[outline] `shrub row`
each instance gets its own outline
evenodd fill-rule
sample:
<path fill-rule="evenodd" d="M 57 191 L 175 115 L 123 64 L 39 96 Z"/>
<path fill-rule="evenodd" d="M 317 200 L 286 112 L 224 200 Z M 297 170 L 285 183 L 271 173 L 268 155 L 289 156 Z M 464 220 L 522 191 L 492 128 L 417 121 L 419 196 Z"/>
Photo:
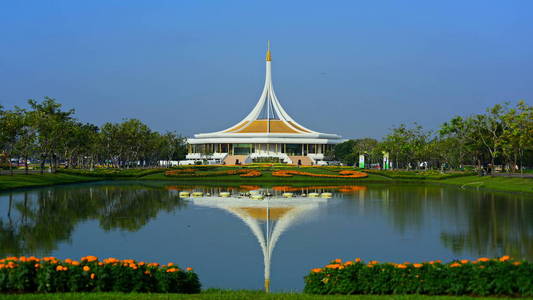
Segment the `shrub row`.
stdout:
<path fill-rule="evenodd" d="M 10 257 L 0 260 L 0 293 L 64 292 L 138 292 L 171 293 L 199 293 L 201 286 L 197 274 L 190 268 L 183 270 L 171 263 L 163 265 L 110 258 L 101 261 L 93 256 L 87 256 L 78 261 L 68 259 L 60 260 L 53 257 L 46 257 L 41 259 L 33 257 Z"/>
<path fill-rule="evenodd" d="M 400 264 L 371 262 L 367 263 L 359 260 L 343 262 L 339 259 L 333 261 L 324 267 L 311 270 L 310 274 L 305 277 L 305 285 L 304 292 L 314 294 L 417 294 L 440 295 L 466 295 L 483 296 L 494 295 L 517 296 L 533 296 L 533 264 L 526 261 L 518 261 L 511 259 L 506 255 L 498 259 L 481 258 L 474 261 L 466 260 L 454 261 L 447 263 L 436 261 L 421 263 L 407 263 Z"/>

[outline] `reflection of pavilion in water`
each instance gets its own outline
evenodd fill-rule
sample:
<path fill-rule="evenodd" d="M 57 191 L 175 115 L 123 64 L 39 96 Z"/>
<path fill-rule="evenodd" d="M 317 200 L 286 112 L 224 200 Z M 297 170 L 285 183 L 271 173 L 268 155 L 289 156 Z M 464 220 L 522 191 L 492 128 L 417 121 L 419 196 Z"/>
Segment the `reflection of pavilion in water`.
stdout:
<path fill-rule="evenodd" d="M 262 200 L 256 200 L 246 197 L 194 197 L 190 199 L 196 205 L 222 209 L 231 213 L 243 221 L 250 229 L 257 239 L 261 247 L 264 259 L 264 282 L 266 291 L 270 292 L 270 274 L 272 253 L 281 235 L 292 225 L 298 220 L 307 215 L 321 205 L 326 203 L 328 199 L 320 198 L 309 198 L 303 197 L 285 198 L 275 197 L 268 197 Z"/>

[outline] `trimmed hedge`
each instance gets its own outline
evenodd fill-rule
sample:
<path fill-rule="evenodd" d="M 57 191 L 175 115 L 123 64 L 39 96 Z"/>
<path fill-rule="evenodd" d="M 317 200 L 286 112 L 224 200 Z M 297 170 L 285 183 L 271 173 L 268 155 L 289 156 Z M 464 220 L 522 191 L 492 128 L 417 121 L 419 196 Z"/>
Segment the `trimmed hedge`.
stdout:
<path fill-rule="evenodd" d="M 305 285 L 304 292 L 312 294 L 417 294 L 440 295 L 507 296 L 533 296 L 533 264 L 526 261 L 513 260 L 508 256 L 504 256 L 498 259 L 481 258 L 474 261 L 462 260 L 445 263 L 438 261 L 411 264 L 407 262 L 402 264 L 370 262 L 366 263 L 360 260 L 343 262 L 339 259 L 333 261 L 324 267 L 311 270 L 310 274 L 305 277 Z"/>
<path fill-rule="evenodd" d="M 68 259 L 60 260 L 53 257 L 46 257 L 41 259 L 33 257 L 10 257 L 0 260 L 0 293 L 67 292 L 139 292 L 162 293 L 199 293 L 201 286 L 197 274 L 190 268 L 183 270 L 171 263 L 163 265 L 110 258 L 101 261 L 93 256 L 87 256 L 78 261 Z"/>

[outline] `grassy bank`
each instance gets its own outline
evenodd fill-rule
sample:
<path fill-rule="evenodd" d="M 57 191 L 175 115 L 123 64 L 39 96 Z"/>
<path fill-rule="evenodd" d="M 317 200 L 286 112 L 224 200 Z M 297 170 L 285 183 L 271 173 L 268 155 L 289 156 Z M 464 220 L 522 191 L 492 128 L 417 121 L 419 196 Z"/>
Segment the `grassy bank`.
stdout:
<path fill-rule="evenodd" d="M 60 173 L 50 174 L 46 173 L 42 175 L 40 174 L 32 174 L 25 175 L 27 174 L 3 175 L 0 176 L 0 190 L 6 190 L 20 188 L 26 188 L 46 186 L 59 184 L 74 183 L 94 181 L 101 180 L 101 178 L 95 177 L 91 177 L 76 175 L 64 174 Z"/>
<path fill-rule="evenodd" d="M 208 185 L 215 183 L 229 185 L 260 185 L 266 187 L 276 185 L 304 186 L 309 185 L 343 185 L 373 183 L 409 183 L 416 184 L 420 183 L 453 185 L 468 189 L 478 189 L 507 192 L 516 192 L 533 193 L 533 178 L 492 177 L 488 176 L 481 177 L 466 173 L 437 174 L 435 170 L 430 173 L 410 171 L 412 172 L 381 171 L 368 173 L 368 177 L 362 178 L 340 178 L 301 176 L 283 177 L 273 176 L 271 172 L 278 167 L 269 168 L 257 167 L 263 174 L 258 177 L 243 178 L 238 175 L 201 176 L 165 176 L 164 172 L 169 169 L 127 169 L 123 170 L 111 169 L 98 169 L 94 171 L 84 170 L 59 170 L 56 174 L 4 175 L 0 176 L 0 190 L 5 190 L 17 188 L 35 187 L 59 184 L 104 180 L 132 180 L 155 181 L 165 181 L 170 183 Z M 338 170 L 323 167 L 307 168 L 285 167 L 284 169 L 298 170 L 318 174 L 338 174 Z M 221 166 L 219 167 L 210 167 L 206 170 L 230 170 L 236 167 Z"/>
<path fill-rule="evenodd" d="M 317 299 L 321 300 L 340 299 L 366 300 L 454 300 L 515 299 L 517 298 L 491 297 L 437 296 L 413 295 L 353 295 L 349 296 L 343 295 L 312 295 L 296 293 L 274 293 L 268 294 L 258 291 L 207 291 L 197 294 L 188 295 L 182 294 L 139 294 L 133 293 L 129 294 L 115 293 L 76 293 L 54 294 L 30 294 L 8 295 L 0 295 L 0 299 L 13 300 L 75 300 L 79 299 L 90 300 L 170 300 L 195 299 L 216 300 L 230 300 L 239 299 L 250 300 L 261 299 L 292 300 L 308 300 Z"/>
<path fill-rule="evenodd" d="M 437 183 L 448 184 L 461 186 L 462 188 L 469 189 L 483 189 L 496 191 L 515 192 L 533 193 L 533 178 L 520 178 L 500 177 L 482 176 L 484 177 L 476 176 L 468 176 L 464 177 L 458 177 L 440 180 L 433 180 L 430 182 Z"/>

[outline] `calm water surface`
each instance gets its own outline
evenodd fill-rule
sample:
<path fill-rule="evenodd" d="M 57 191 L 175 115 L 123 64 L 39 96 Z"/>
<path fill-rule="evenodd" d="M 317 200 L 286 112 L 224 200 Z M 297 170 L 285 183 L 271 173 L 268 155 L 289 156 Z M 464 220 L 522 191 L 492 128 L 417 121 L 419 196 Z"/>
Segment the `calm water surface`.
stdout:
<path fill-rule="evenodd" d="M 178 191 L 201 191 L 215 195 L 222 191 L 229 191 L 234 195 L 261 187 L 255 186 L 172 186 L 165 182 L 105 182 L 41 188 L 0 194 L 0 257 L 11 255 L 52 255 L 61 258 L 78 258 L 88 255 L 134 259 L 164 263 L 173 262 L 182 267 L 191 266 L 198 272 L 205 288 L 262 289 L 265 276 L 269 277 L 274 291 L 299 290 L 303 289 L 303 278 L 311 268 L 318 267 L 335 258 L 403 262 L 442 259 L 489 257 L 508 254 L 533 261 L 533 197 L 529 195 L 497 193 L 467 190 L 453 187 L 427 185 L 394 185 L 372 184 L 352 186 L 295 188 L 289 187 L 263 187 L 263 192 L 270 192 L 275 196 L 268 200 L 254 200 L 236 197 L 221 199 L 210 197 L 180 199 Z M 280 196 L 283 191 L 290 191 L 297 195 L 311 192 L 333 192 L 331 199 L 297 197 L 283 200 Z"/>

